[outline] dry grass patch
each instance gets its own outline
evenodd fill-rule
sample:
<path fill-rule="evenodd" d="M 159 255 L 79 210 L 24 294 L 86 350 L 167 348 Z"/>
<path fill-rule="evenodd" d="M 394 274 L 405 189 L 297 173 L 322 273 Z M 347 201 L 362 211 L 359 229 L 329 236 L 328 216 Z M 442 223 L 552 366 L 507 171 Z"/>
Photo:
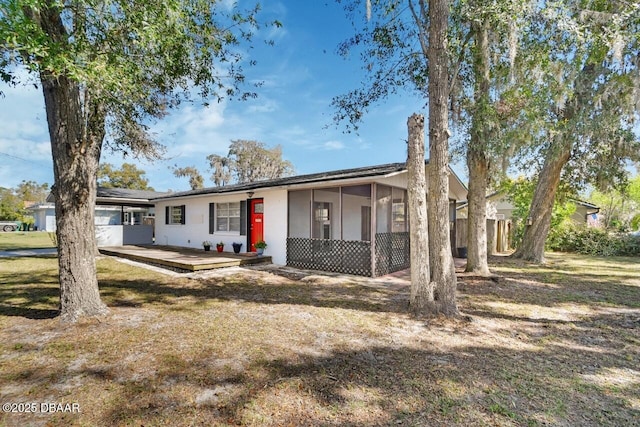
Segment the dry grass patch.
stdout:
<path fill-rule="evenodd" d="M 638 272 L 632 259 L 595 260 L 591 269 L 588 257 L 552 256 L 550 265 L 538 267 L 503 259 L 495 260 L 494 270 L 504 276 L 500 282 L 469 280 L 459 285 L 460 307 L 468 319 L 412 319 L 407 313 L 408 287 L 376 285 L 351 277 L 306 276 L 302 273 L 237 269 L 190 276 L 166 275 L 107 259 L 98 261 L 102 297 L 111 308 L 111 315 L 69 326 L 52 317 L 57 304 L 56 259 L 4 259 L 0 265 L 0 395 L 2 402 L 78 402 L 82 413 L 29 414 L 5 413 L 0 425 L 245 425 L 249 426 L 472 425 L 637 425 L 640 418 L 640 310 Z"/>

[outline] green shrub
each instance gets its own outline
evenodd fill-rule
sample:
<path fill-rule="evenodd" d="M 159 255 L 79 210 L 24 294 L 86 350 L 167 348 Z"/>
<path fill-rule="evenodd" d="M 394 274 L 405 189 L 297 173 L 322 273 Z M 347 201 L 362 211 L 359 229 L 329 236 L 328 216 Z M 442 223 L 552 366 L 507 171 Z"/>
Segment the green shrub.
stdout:
<path fill-rule="evenodd" d="M 635 236 L 627 234 L 608 232 L 598 228 L 591 228 L 584 226 L 577 226 L 570 223 L 564 223 L 552 229 L 549 234 L 546 244 L 548 249 L 555 251 L 572 252 L 583 254 L 605 256 L 640 256 L 640 236 Z"/>
<path fill-rule="evenodd" d="M 630 226 L 632 230 L 640 230 L 640 213 L 636 214 L 630 221 Z"/>

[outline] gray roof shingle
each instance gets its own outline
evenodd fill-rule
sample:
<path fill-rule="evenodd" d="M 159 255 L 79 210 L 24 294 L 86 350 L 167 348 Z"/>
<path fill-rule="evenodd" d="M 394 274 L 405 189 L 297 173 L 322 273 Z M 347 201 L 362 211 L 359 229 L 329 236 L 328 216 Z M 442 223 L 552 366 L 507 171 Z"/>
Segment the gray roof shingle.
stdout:
<path fill-rule="evenodd" d="M 382 176 L 392 173 L 406 170 L 406 164 L 404 162 L 348 169 L 294 176 L 248 183 L 228 185 L 217 187 L 210 187 L 202 189 L 171 193 L 154 198 L 154 200 L 211 194 L 219 194 L 242 191 L 247 191 L 264 188 L 285 186 L 299 184 L 303 184 L 355 178 Z"/>

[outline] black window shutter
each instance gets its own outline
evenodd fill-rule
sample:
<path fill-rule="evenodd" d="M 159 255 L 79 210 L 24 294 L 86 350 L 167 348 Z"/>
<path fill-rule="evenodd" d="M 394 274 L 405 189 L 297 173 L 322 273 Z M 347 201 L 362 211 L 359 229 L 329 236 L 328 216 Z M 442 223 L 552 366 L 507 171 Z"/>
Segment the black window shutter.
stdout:
<path fill-rule="evenodd" d="M 168 206 L 166 206 L 165 211 L 165 224 L 169 224 L 170 211 L 170 207 Z"/>
<path fill-rule="evenodd" d="M 186 215 L 185 210 L 186 212 L 186 207 L 185 205 L 181 205 L 181 224 L 185 224 L 186 222 Z"/>
<path fill-rule="evenodd" d="M 210 203 L 209 206 L 209 234 L 214 234 L 215 230 L 215 203 Z"/>
<path fill-rule="evenodd" d="M 247 233 L 247 201 L 243 199 L 240 203 L 240 235 L 246 235 Z"/>

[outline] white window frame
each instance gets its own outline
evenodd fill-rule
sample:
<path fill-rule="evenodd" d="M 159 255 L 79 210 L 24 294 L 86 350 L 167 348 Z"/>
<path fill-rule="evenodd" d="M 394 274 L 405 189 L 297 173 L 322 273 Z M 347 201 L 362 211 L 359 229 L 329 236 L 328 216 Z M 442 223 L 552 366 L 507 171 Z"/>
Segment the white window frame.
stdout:
<path fill-rule="evenodd" d="M 241 225 L 241 201 L 236 202 L 230 202 L 216 203 L 215 210 L 215 219 L 216 225 L 215 229 L 216 233 L 240 233 Z M 237 218 L 237 229 L 231 227 L 232 223 L 231 219 L 234 219 Z M 221 221 L 221 218 L 225 220 L 224 228 Z M 237 215 L 233 214 L 235 211 Z"/>
<path fill-rule="evenodd" d="M 168 224 L 171 225 L 182 225 L 182 216 L 184 215 L 182 206 L 178 205 L 179 206 L 169 206 L 169 213 Z"/>

